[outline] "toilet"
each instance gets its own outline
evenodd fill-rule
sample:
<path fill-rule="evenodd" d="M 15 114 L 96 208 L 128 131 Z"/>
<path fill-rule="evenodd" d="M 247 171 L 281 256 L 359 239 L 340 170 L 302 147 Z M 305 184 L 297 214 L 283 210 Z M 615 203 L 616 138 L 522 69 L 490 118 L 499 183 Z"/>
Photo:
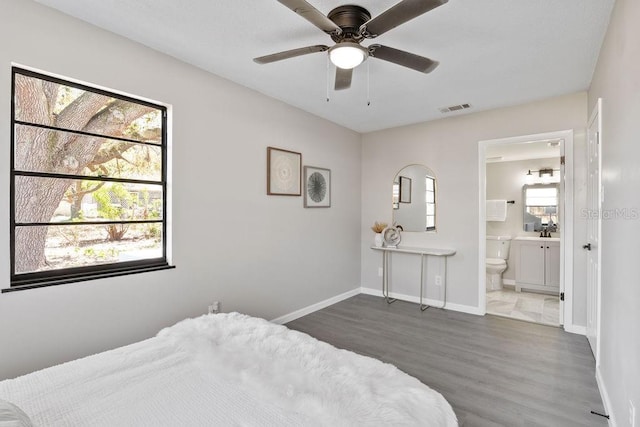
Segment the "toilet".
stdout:
<path fill-rule="evenodd" d="M 502 274 L 507 268 L 507 261 L 509 254 L 511 236 L 486 236 L 486 283 L 487 291 L 502 290 Z"/>

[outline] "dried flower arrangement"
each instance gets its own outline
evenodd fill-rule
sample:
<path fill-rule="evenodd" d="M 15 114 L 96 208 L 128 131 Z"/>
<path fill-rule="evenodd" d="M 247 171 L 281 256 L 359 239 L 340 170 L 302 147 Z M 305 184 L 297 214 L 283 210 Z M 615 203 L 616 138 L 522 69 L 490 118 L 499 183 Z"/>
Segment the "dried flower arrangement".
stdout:
<path fill-rule="evenodd" d="M 387 223 L 383 223 L 375 222 L 373 226 L 370 228 L 376 233 L 380 233 L 387 227 Z"/>

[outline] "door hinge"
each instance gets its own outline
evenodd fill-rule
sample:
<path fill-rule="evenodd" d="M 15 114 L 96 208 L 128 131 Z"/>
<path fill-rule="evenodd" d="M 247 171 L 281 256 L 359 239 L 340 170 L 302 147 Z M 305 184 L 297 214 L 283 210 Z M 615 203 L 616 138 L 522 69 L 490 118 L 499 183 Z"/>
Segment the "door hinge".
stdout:
<path fill-rule="evenodd" d="M 560 295 L 560 301 L 564 301 L 565 299 L 564 292 L 561 292 Z"/>
<path fill-rule="evenodd" d="M 561 165 L 565 165 L 565 157 L 564 155 L 560 157 L 560 163 Z"/>

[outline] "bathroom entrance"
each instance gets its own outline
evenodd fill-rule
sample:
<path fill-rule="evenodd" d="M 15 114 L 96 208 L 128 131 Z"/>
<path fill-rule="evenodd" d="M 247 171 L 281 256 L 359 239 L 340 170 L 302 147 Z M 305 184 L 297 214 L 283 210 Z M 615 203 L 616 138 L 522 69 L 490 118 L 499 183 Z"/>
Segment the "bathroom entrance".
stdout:
<path fill-rule="evenodd" d="M 573 229 L 571 204 L 566 202 L 573 197 L 568 181 L 572 179 L 570 169 L 564 160 L 572 150 L 573 136 L 571 131 L 557 132 L 481 142 L 479 163 L 480 175 L 480 260 L 479 301 L 485 313 L 558 327 L 565 323 L 565 295 L 572 295 L 565 288 L 568 284 L 566 278 L 572 262 L 566 262 L 568 253 L 564 242 L 570 242 Z"/>

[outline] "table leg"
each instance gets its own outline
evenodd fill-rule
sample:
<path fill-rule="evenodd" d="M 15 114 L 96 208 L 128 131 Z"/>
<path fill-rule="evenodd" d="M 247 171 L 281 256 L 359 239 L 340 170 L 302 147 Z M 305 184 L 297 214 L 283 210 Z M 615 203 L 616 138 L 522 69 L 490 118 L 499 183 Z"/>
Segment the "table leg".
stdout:
<path fill-rule="evenodd" d="M 423 299 L 424 276 L 425 269 L 424 266 L 424 254 L 421 254 L 421 269 L 420 290 L 420 307 L 421 311 L 424 311 L 430 307 L 431 306 L 422 303 Z"/>
<path fill-rule="evenodd" d="M 389 297 L 389 274 L 388 270 L 389 264 L 389 255 L 390 255 L 388 251 L 383 251 L 383 287 L 382 292 L 385 299 L 388 304 L 395 302 L 398 299 Z"/>

